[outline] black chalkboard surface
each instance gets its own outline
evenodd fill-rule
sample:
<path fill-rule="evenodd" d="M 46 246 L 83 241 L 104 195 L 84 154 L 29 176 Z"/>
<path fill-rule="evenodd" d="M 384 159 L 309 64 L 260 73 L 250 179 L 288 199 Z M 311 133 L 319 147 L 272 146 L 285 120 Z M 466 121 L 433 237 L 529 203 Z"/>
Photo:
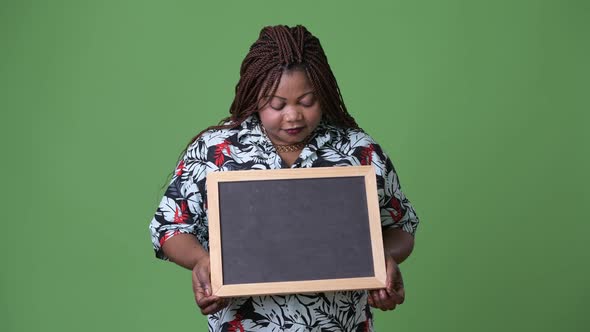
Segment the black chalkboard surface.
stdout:
<path fill-rule="evenodd" d="M 374 171 L 371 166 L 242 171 L 210 173 L 207 179 L 211 273 L 213 293 L 218 296 L 234 296 L 380 288 L 385 286 L 385 272 L 380 222 Z"/>

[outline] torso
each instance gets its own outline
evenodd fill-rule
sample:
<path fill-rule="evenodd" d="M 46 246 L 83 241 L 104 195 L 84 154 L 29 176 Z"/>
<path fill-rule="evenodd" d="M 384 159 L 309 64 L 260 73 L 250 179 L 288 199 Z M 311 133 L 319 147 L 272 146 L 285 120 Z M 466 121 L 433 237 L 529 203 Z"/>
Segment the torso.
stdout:
<path fill-rule="evenodd" d="M 291 152 L 282 152 L 278 153 L 286 167 L 291 167 L 299 157 L 301 152 L 302 151 L 295 151 Z"/>
<path fill-rule="evenodd" d="M 176 170 L 173 181 L 166 193 L 162 205 L 154 219 L 151 228 L 167 227 L 168 233 L 160 232 L 161 237 L 154 237 L 155 248 L 158 250 L 167 235 L 189 229 L 206 250 L 209 244 L 206 203 L 206 174 L 216 171 L 234 171 L 254 169 L 270 169 L 373 165 L 376 172 L 379 191 L 379 202 L 393 202 L 397 204 L 381 206 L 382 227 L 392 227 L 395 216 L 402 216 L 400 207 L 406 204 L 404 196 L 401 201 L 390 197 L 396 176 L 391 163 L 385 163 L 386 157 L 378 145 L 367 135 L 359 130 L 338 128 L 327 125 L 320 126 L 316 134 L 302 151 L 288 152 L 277 154 L 275 147 L 264 135 L 254 118 L 250 119 L 237 129 L 206 132 L 187 149 L 186 155 Z M 302 294 L 242 297 L 233 298 L 228 307 L 208 317 L 209 331 L 302 331 L 373 331 L 371 310 L 367 302 L 367 291 L 361 290 Z M 163 258 L 161 251 L 157 251 L 157 256 Z M 408 201 L 407 208 L 412 209 Z M 185 215 L 190 221 L 184 221 Z"/>

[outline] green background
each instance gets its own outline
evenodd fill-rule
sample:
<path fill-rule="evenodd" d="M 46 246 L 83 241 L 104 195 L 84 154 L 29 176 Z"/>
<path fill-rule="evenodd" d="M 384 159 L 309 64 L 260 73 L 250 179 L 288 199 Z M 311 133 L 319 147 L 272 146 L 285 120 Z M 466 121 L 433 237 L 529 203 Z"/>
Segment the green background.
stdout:
<path fill-rule="evenodd" d="M 590 291 L 588 191 L 589 147 L 590 1 L 382 1 L 378 2 L 294 1 L 15 1 L 0 1 L 0 94 L 2 161 L 2 227 L 0 277 L 0 323 L 2 331 L 205 331 L 207 325 L 193 302 L 189 272 L 154 258 L 147 226 L 163 192 L 162 188 L 183 147 L 194 134 L 227 114 L 242 59 L 264 25 L 304 23 L 322 41 L 350 112 L 393 158 L 405 192 L 422 218 L 413 255 L 402 265 L 408 300 L 394 312 L 376 312 L 377 331 L 580 331 L 588 329 Z"/>

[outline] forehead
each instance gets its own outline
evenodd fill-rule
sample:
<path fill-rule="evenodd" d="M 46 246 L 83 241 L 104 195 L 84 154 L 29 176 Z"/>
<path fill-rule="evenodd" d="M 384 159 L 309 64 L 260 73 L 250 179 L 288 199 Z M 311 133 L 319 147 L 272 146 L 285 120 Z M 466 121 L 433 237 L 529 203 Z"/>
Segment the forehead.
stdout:
<path fill-rule="evenodd" d="M 305 71 L 301 69 L 295 69 L 293 70 L 287 70 L 283 71 L 279 81 L 275 95 L 278 96 L 297 95 L 297 97 L 312 90 L 312 85 L 309 80 Z"/>

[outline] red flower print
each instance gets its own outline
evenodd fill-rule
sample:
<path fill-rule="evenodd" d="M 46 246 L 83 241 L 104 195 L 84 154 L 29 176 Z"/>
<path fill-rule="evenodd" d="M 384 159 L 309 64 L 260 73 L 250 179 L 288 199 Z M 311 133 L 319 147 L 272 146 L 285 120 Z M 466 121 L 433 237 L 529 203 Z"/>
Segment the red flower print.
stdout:
<path fill-rule="evenodd" d="M 218 167 L 222 166 L 225 159 L 224 153 L 223 155 L 224 150 L 227 155 L 230 155 L 230 146 L 231 142 L 226 139 L 222 142 L 216 145 L 215 151 L 214 154 L 215 163 Z"/>
<path fill-rule="evenodd" d="M 400 201 L 397 198 L 393 197 L 392 198 L 390 202 L 390 206 L 395 210 L 393 211 L 389 211 L 390 214 L 394 221 L 397 222 L 402 219 L 403 213 Z"/>
<path fill-rule="evenodd" d="M 176 231 L 172 232 L 168 232 L 159 240 L 160 246 L 163 246 L 164 242 L 170 238 L 171 237 L 180 233 L 177 229 Z"/>
<path fill-rule="evenodd" d="M 228 332 L 245 332 L 245 330 L 241 322 L 242 317 L 239 313 L 235 315 L 235 319 L 232 319 L 234 320 L 228 322 L 230 326 L 228 328 Z"/>
<path fill-rule="evenodd" d="M 176 206 L 174 217 L 174 222 L 177 223 L 186 223 L 186 221 L 189 217 L 187 205 L 186 201 L 182 201 L 180 205 L 180 209 Z"/>
<path fill-rule="evenodd" d="M 364 147 L 362 148 L 359 159 L 360 159 L 361 165 L 370 165 L 372 162 L 372 156 L 375 149 L 373 144 L 368 145 L 370 146 Z"/>
<path fill-rule="evenodd" d="M 184 165 L 184 160 L 181 160 L 177 168 L 176 169 L 176 175 L 178 176 L 182 175 L 182 173 L 184 169 L 185 163 Z"/>

